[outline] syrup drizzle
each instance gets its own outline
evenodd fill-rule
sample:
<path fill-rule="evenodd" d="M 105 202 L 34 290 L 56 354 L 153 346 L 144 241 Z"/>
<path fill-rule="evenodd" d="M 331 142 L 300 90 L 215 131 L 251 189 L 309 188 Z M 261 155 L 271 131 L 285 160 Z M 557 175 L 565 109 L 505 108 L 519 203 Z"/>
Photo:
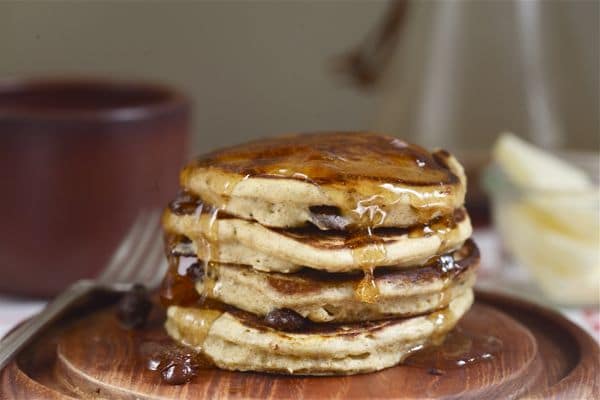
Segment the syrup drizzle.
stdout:
<path fill-rule="evenodd" d="M 425 225 L 409 234 L 427 236 L 437 233 L 445 237 L 455 225 L 446 198 L 464 196 L 464 189 L 455 175 L 451 173 L 442 157 L 394 138 L 368 134 L 346 135 L 326 134 L 322 135 L 305 135 L 288 140 L 274 139 L 251 143 L 207 155 L 182 172 L 182 181 L 186 187 L 194 167 L 222 167 L 229 172 L 212 182 L 212 190 L 220 195 L 207 199 L 211 205 L 206 205 L 187 191 L 169 206 L 177 215 L 195 213 L 202 231 L 193 239 L 196 244 L 198 259 L 203 260 L 201 294 L 195 289 L 194 274 L 188 274 L 179 268 L 179 257 L 173 255 L 172 250 L 178 238 L 170 237 L 167 244 L 170 267 L 163 283 L 161 298 L 164 305 L 197 306 L 178 316 L 184 319 L 182 334 L 185 343 L 200 351 L 213 322 L 222 312 L 205 308 L 197 308 L 198 302 L 203 303 L 216 286 L 211 269 L 219 256 L 218 241 L 218 215 L 226 209 L 232 193 L 239 182 L 251 176 L 282 177 L 303 180 L 314 184 L 342 210 L 341 216 L 348 233 L 346 244 L 352 251 L 353 262 L 363 270 L 364 276 L 355 289 L 356 298 L 367 303 L 375 303 L 380 295 L 374 276 L 374 268 L 386 264 L 387 256 L 382 238 L 374 233 L 374 229 L 385 224 L 387 216 L 386 207 L 407 199 L 416 212 L 418 222 Z M 175 374 L 169 375 L 168 368 L 159 362 L 148 366 L 163 371 L 163 379 L 178 383 L 187 379 Z M 431 317 L 439 331 L 448 323 L 445 315 L 440 312 Z M 195 362 L 189 357 L 183 357 L 180 370 L 194 370 Z M 182 310 L 174 306 L 171 312 L 176 314 Z M 344 190 L 328 190 L 341 185 Z M 455 194 L 452 185 L 460 184 Z M 340 146 L 340 142 L 352 143 L 348 146 Z M 423 190 L 413 190 L 417 185 Z"/>
<path fill-rule="evenodd" d="M 176 330 L 180 336 L 180 341 L 184 344 L 197 350 L 198 352 L 202 350 L 204 343 L 213 324 L 222 314 L 222 311 L 210 308 L 184 307 L 175 306 L 170 308 L 168 312 L 169 318 L 167 321 L 167 329 L 175 329 L 175 325 L 171 323 L 172 319 L 178 321 Z"/>
<path fill-rule="evenodd" d="M 421 147 L 409 144 L 397 138 L 362 132 L 353 134 L 341 133 L 328 133 L 310 134 L 264 139 L 216 151 L 203 156 L 184 169 L 181 181 L 184 186 L 188 186 L 197 168 L 215 169 L 219 171 L 208 184 L 212 193 L 225 193 L 218 198 L 206 200 L 219 207 L 226 205 L 228 200 L 227 190 L 236 185 L 240 177 L 290 178 L 305 181 L 315 185 L 330 202 L 329 206 L 337 206 L 348 225 L 361 226 L 362 212 L 355 212 L 365 202 L 372 206 L 372 210 L 379 212 L 398 202 L 408 202 L 417 212 L 417 223 L 424 223 L 436 217 L 449 213 L 464 200 L 464 185 L 460 178 L 452 172 L 448 165 L 449 154 L 443 151 L 429 152 Z"/>
<path fill-rule="evenodd" d="M 177 305 L 184 306 L 193 304 L 208 298 L 217 284 L 214 278 L 214 263 L 219 257 L 219 241 L 218 220 L 219 214 L 226 206 L 226 202 L 217 207 L 203 202 L 199 197 L 186 190 L 181 190 L 176 199 L 170 203 L 169 208 L 178 215 L 193 215 L 198 219 L 199 233 L 192 239 L 196 245 L 198 262 L 202 263 L 202 273 L 201 277 L 188 275 L 185 270 L 181 270 L 178 256 L 173 255 L 173 250 L 181 237 L 172 235 L 167 240 L 167 255 L 170 267 L 163 282 L 160 296 L 162 304 L 166 306 Z M 222 183 L 221 190 L 225 198 L 229 198 L 238 183 L 245 178 L 240 178 Z M 201 294 L 197 290 L 196 281 L 201 282 Z"/>
<path fill-rule="evenodd" d="M 200 297 L 195 288 L 194 278 L 190 276 L 180 269 L 180 257 L 172 254 L 171 250 L 176 244 L 167 244 L 167 255 L 169 267 L 161 285 L 160 296 L 161 304 L 166 307 L 173 305 L 188 305 L 196 303 Z M 167 241 L 173 243 L 177 240 L 175 236 L 171 236 Z"/>
<path fill-rule="evenodd" d="M 166 286 L 178 286 L 165 289 L 168 293 L 162 297 L 172 300 L 162 302 L 167 305 L 175 304 L 186 305 L 210 295 L 218 283 L 213 278 L 213 260 L 218 259 L 218 217 L 222 207 L 218 208 L 204 203 L 198 198 L 186 192 L 182 192 L 179 198 L 171 204 L 171 210 L 176 203 L 178 212 L 196 215 L 201 227 L 195 241 L 197 248 L 197 255 L 199 260 L 204 260 L 202 270 L 204 274 L 200 280 L 201 296 L 174 296 L 168 292 L 177 291 L 177 287 L 188 288 L 194 293 L 193 282 L 185 282 L 185 270 L 176 272 L 177 259 L 172 255 L 174 267 L 170 271 L 169 276 L 166 280 Z M 386 214 L 385 210 L 373 203 L 374 196 L 358 203 L 355 210 L 361 225 L 348 227 L 345 245 L 351 250 L 354 264 L 363 270 L 364 277 L 356 287 L 355 294 L 358 299 L 367 303 L 375 303 L 380 295 L 374 276 L 374 269 L 379 266 L 386 265 L 387 257 L 384 241 L 378 234 L 376 228 L 385 223 Z M 409 229 L 409 237 L 418 237 L 436 234 L 442 237 L 442 247 L 446 238 L 456 226 L 456 219 L 463 219 L 464 210 L 458 210 L 450 216 L 439 217 L 428 224 L 419 225 Z M 450 258 L 439 258 L 447 263 L 446 269 L 454 261 Z M 236 186 L 228 185 L 229 193 Z M 441 298 L 446 294 L 440 293 Z M 182 297 L 185 301 L 177 300 Z M 178 241 L 173 240 L 173 245 Z"/>
<path fill-rule="evenodd" d="M 376 266 L 384 265 L 387 258 L 387 255 L 382 238 L 373 233 L 373 229 L 367 228 L 366 230 L 353 233 L 345 243 L 351 249 L 354 262 L 363 270 L 364 276 L 355 289 L 355 296 L 362 302 L 374 304 L 378 299 L 380 294 L 374 276 L 374 270 Z"/>
<path fill-rule="evenodd" d="M 202 225 L 201 233 L 196 242 L 198 255 L 202 254 L 205 265 L 201 297 L 202 301 L 211 295 L 217 284 L 214 271 L 214 262 L 218 260 L 219 256 L 219 249 L 218 244 L 219 240 L 218 221 L 219 213 L 225 209 L 232 193 L 240 182 L 248 177 L 243 177 L 238 177 L 222 182 L 218 192 L 222 194 L 224 200 L 219 206 L 211 205 L 209 206 L 208 218 L 203 219 L 201 213 L 202 209 L 197 215 Z"/>
<path fill-rule="evenodd" d="M 451 213 L 450 215 L 446 215 L 432 219 L 430 222 L 420 225 L 416 225 L 409 230 L 409 237 L 411 238 L 428 237 L 434 235 L 439 235 L 444 240 L 448 234 L 452 233 L 452 230 L 456 228 L 456 223 L 455 218 Z"/>
<path fill-rule="evenodd" d="M 377 200 L 380 196 L 372 196 L 364 200 L 358 201 L 354 210 L 360 222 L 349 235 L 346 240 L 346 244 L 352 251 L 353 260 L 363 271 L 363 278 L 359 283 L 355 289 L 355 297 L 361 302 L 373 304 L 377 301 L 380 295 L 379 289 L 374 278 L 374 270 L 376 266 L 385 265 L 387 258 L 387 253 L 385 248 L 383 239 L 374 232 L 375 228 L 384 224 L 387 214 L 384 209 L 377 204 Z"/>
<path fill-rule="evenodd" d="M 405 360 L 403 364 L 407 365 L 424 368 L 428 370 L 430 374 L 437 375 L 442 375 L 448 370 L 463 368 L 492 360 L 500 354 L 503 348 L 503 342 L 495 336 L 475 334 L 457 327 L 444 337 L 439 338 L 431 346 L 423 348 L 415 349 L 415 353 Z"/>

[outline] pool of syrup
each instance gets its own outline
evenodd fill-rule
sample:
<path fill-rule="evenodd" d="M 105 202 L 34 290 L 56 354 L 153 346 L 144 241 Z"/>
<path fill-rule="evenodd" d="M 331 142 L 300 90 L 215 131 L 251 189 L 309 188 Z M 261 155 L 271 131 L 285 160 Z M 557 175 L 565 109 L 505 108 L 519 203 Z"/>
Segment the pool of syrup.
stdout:
<path fill-rule="evenodd" d="M 494 336 L 478 334 L 465 330 L 460 327 L 458 327 L 448 333 L 445 338 L 440 338 L 441 343 L 433 345 L 429 347 L 415 349 L 414 354 L 410 355 L 403 363 L 405 365 L 423 368 L 427 369 L 430 374 L 435 375 L 442 375 L 447 371 L 452 369 L 463 368 L 472 365 L 487 362 L 492 360 L 499 355 L 503 348 L 503 341 Z"/>
<path fill-rule="evenodd" d="M 402 364 L 406 366 L 420 368 L 433 375 L 442 375 L 451 370 L 468 367 L 492 361 L 499 356 L 503 349 L 503 341 L 496 337 L 473 332 L 460 326 L 456 327 L 444 337 L 434 337 L 424 346 L 417 346 L 412 353 Z M 140 361 L 146 368 L 159 374 L 165 383 L 176 385 L 186 383 L 195 378 L 202 369 L 213 368 L 214 364 L 207 356 L 197 349 L 201 348 L 201 344 L 195 343 L 196 349 L 177 344 L 170 339 L 163 338 L 159 340 L 146 340 L 137 342 Z M 431 318 L 436 320 L 437 328 L 441 329 L 446 322 L 444 311 L 433 314 Z M 207 331 L 211 326 L 206 326 Z"/>

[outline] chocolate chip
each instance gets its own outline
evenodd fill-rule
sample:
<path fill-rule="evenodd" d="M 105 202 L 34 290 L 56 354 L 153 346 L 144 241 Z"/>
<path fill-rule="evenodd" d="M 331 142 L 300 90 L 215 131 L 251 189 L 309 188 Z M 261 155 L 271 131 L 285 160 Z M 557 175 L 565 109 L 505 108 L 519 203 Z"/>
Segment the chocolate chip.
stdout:
<path fill-rule="evenodd" d="M 186 269 L 186 276 L 194 280 L 195 281 L 200 281 L 204 278 L 205 274 L 204 265 L 199 262 L 196 262 L 192 264 Z"/>
<path fill-rule="evenodd" d="M 343 230 L 350 224 L 341 214 L 341 210 L 337 207 L 333 206 L 324 206 L 310 206 L 309 209 L 311 213 L 311 222 L 321 229 L 326 230 L 330 229 Z"/>
<path fill-rule="evenodd" d="M 191 349 L 170 343 L 166 344 L 151 342 L 149 343 L 144 343 L 140 351 L 143 356 L 147 357 L 147 369 L 159 372 L 163 381 L 168 384 L 174 385 L 178 385 L 186 383 L 193 379 L 198 373 L 201 368 L 208 366 L 207 362 L 202 356 Z"/>
<path fill-rule="evenodd" d="M 130 291 L 123 295 L 118 304 L 117 309 L 117 316 L 122 326 L 128 329 L 135 329 L 143 327 L 145 324 L 152 307 L 152 304 L 148 297 L 147 289 L 143 285 L 135 284 Z"/>
<path fill-rule="evenodd" d="M 170 251 L 170 255 L 174 256 L 195 257 L 196 253 L 194 250 L 193 244 L 190 242 L 183 242 L 183 238 L 182 240 L 174 244 L 169 247 Z"/>
<path fill-rule="evenodd" d="M 176 199 L 172 201 L 169 205 L 170 210 L 177 215 L 193 214 L 196 210 L 202 203 L 198 197 L 193 194 L 189 192 L 184 190 L 180 190 L 177 195 Z"/>
<path fill-rule="evenodd" d="M 188 382 L 196 376 L 198 372 L 196 366 L 187 359 L 185 360 L 177 360 L 173 361 L 163 369 L 161 369 L 161 376 L 164 382 L 171 385 L 180 385 Z"/>
<path fill-rule="evenodd" d="M 312 213 L 316 214 L 331 215 L 341 215 L 341 209 L 336 206 L 332 206 L 323 205 L 319 206 L 310 206 L 309 209 Z"/>
<path fill-rule="evenodd" d="M 439 376 L 444 375 L 445 372 L 439 369 L 435 368 L 429 368 L 427 372 L 431 375 Z"/>
<path fill-rule="evenodd" d="M 302 328 L 306 322 L 304 318 L 299 314 L 291 309 L 285 308 L 275 309 L 271 311 L 265 316 L 264 320 L 266 324 L 276 329 L 284 331 L 296 331 Z"/>

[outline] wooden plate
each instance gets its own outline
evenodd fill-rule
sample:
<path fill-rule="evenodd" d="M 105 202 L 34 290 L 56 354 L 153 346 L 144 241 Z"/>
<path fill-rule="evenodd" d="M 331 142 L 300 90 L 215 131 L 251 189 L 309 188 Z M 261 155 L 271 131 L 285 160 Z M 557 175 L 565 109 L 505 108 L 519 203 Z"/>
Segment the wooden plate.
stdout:
<path fill-rule="evenodd" d="M 151 324 L 149 328 L 139 332 L 122 330 L 115 321 L 113 309 L 105 308 L 91 312 L 85 317 L 65 322 L 34 343 L 3 371 L 0 377 L 0 399 L 40 398 L 57 399 L 82 398 L 145 399 L 270 398 L 276 399 L 357 398 L 557 398 L 578 399 L 597 398 L 599 393 L 600 353 L 597 343 L 581 329 L 553 311 L 519 300 L 500 295 L 478 292 L 475 304 L 459 324 L 459 331 L 471 338 L 492 338 L 501 344 L 497 353 L 472 362 L 465 358 L 460 366 L 437 369 L 426 360 L 412 359 L 412 365 L 402 365 L 375 373 L 342 377 L 294 377 L 256 373 L 244 373 L 205 369 L 190 383 L 180 386 L 172 386 L 162 383 L 157 373 L 147 370 L 138 350 L 141 342 L 165 340 L 165 336 L 159 323 Z M 450 344 L 446 343 L 440 348 L 445 351 Z"/>

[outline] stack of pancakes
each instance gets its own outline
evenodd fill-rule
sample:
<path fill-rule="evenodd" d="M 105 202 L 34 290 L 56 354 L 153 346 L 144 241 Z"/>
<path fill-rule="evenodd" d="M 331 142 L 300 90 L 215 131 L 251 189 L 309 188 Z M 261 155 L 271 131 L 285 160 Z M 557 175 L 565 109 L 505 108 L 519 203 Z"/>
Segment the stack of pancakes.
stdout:
<path fill-rule="evenodd" d="M 186 166 L 180 176 L 182 190 L 163 215 L 171 267 L 163 286 L 162 299 L 168 306 L 166 328 L 172 339 L 205 353 L 219 368 L 315 375 L 360 373 L 382 369 L 396 364 L 418 349 L 440 342 L 472 304 L 472 288 L 479 259 L 478 249 L 470 239 L 471 225 L 463 204 L 467 184 L 462 167 L 447 151 L 430 152 L 395 138 L 368 133 L 317 133 L 265 139 L 209 153 Z"/>

